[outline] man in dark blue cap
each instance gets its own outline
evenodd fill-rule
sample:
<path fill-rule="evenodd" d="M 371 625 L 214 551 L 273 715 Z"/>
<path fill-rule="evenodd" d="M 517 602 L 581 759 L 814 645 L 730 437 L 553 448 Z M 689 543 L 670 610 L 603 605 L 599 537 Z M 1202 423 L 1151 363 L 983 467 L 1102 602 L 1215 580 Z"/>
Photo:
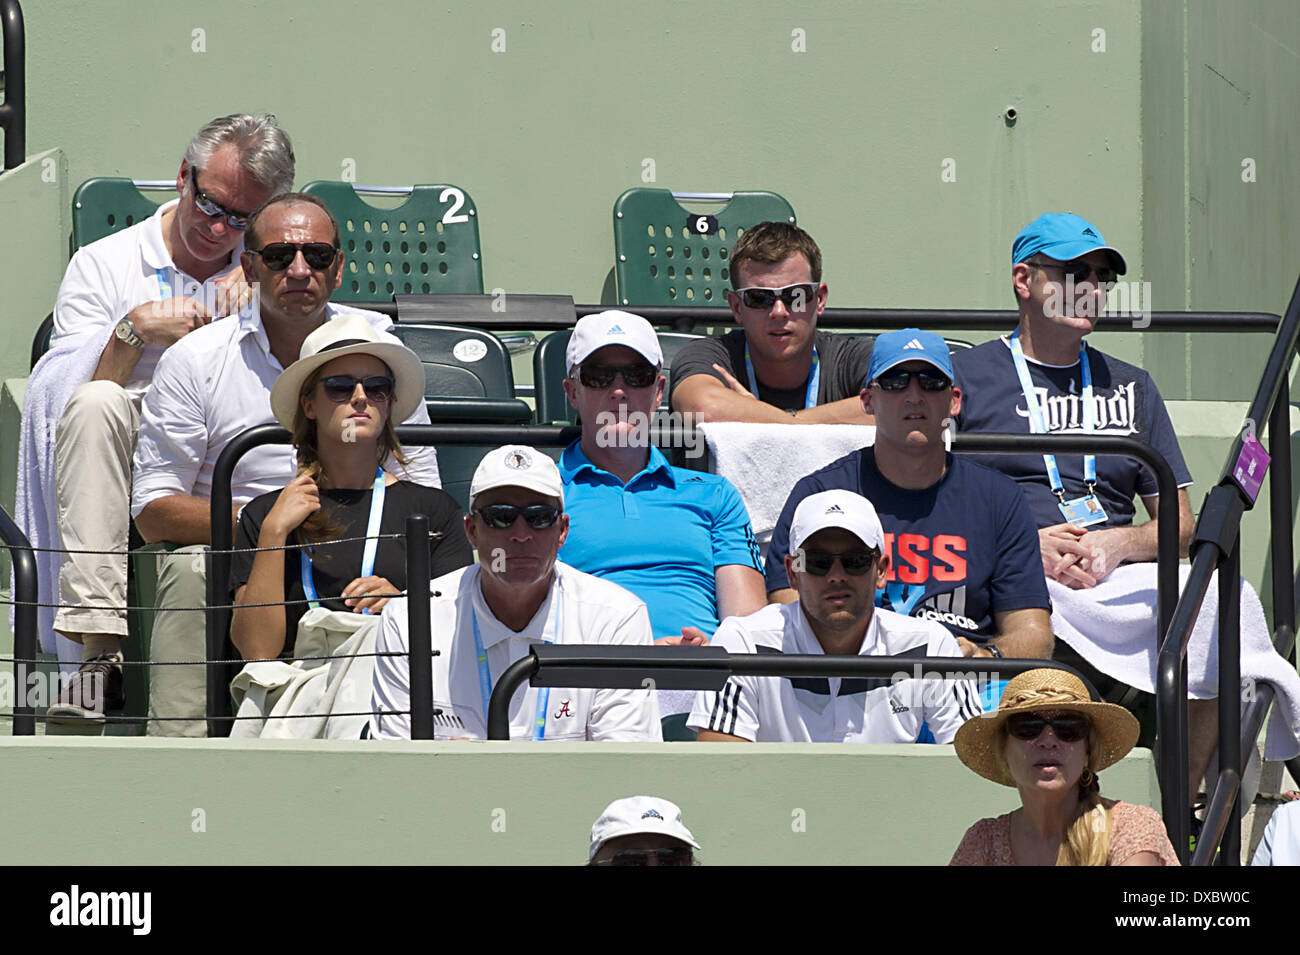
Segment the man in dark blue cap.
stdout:
<path fill-rule="evenodd" d="M 799 502 L 813 493 L 838 488 L 857 492 L 873 502 L 882 523 L 889 566 L 878 602 L 885 609 L 946 625 L 966 655 L 1047 658 L 1053 649 L 1046 584 L 1040 571 L 1035 524 L 1023 497 L 1010 479 L 970 460 L 950 454 L 944 444 L 945 423 L 961 411 L 963 396 L 953 384 L 953 367 L 946 342 L 936 334 L 911 328 L 882 335 L 874 343 L 861 400 L 866 413 L 876 416 L 875 445 L 854 452 L 801 479 L 793 489 L 774 528 L 766 568 L 769 599 L 787 603 L 795 598 L 785 567 L 792 517 Z"/>

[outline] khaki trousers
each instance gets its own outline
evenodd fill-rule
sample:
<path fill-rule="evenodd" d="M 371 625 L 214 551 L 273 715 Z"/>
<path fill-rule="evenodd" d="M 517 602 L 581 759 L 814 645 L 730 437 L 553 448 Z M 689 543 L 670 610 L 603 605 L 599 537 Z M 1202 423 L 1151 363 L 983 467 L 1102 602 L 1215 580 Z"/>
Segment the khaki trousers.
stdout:
<path fill-rule="evenodd" d="M 55 448 L 58 521 L 63 548 L 71 550 L 118 550 L 121 554 L 65 554 L 61 561 L 59 599 L 61 605 L 87 605 L 101 609 L 58 608 L 53 629 L 68 636 L 90 633 L 126 636 L 127 548 L 130 514 L 131 466 L 139 423 L 139 412 L 127 392 L 113 381 L 91 381 L 75 389 L 57 426 Z"/>
<path fill-rule="evenodd" d="M 206 657 L 205 616 L 203 610 L 185 610 L 172 608 L 205 607 L 206 598 L 205 545 L 191 545 L 157 555 L 158 574 L 156 611 L 150 643 L 150 661 L 194 661 L 194 666 L 151 666 L 147 736 L 206 737 Z M 190 717 L 179 720 L 162 717 Z"/>

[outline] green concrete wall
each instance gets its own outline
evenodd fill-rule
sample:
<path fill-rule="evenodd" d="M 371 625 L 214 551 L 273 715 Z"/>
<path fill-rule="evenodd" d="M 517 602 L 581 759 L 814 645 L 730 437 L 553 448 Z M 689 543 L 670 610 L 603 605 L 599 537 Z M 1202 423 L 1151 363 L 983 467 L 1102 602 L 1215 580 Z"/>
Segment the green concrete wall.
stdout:
<path fill-rule="evenodd" d="M 38 859 L 44 865 L 183 864 L 584 864 L 591 825 L 608 802 L 625 795 L 655 794 L 678 802 L 708 864 L 945 864 L 971 822 L 1018 806 L 1016 791 L 980 779 L 959 763 L 950 746 L 665 744 L 301 742 L 3 739 L 0 751 L 6 770 L 0 782 L 0 832 L 6 833 L 6 859 Z M 1159 807 L 1151 754 L 1141 749 L 1102 774 L 1105 795 Z M 75 839 L 58 837 L 85 809 L 86 780 L 94 780 L 97 825 L 79 828 Z"/>

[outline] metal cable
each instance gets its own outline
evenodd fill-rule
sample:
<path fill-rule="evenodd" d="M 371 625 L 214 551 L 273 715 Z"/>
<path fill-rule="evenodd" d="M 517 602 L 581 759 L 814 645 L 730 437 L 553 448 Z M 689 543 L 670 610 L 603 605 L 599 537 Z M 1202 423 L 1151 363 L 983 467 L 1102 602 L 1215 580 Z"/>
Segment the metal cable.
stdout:
<path fill-rule="evenodd" d="M 216 549 L 208 548 L 206 553 L 217 554 L 237 554 L 264 551 L 297 550 L 370 540 L 405 540 L 405 533 L 393 533 L 324 540 L 315 542 L 262 547 Z M 15 548 L 35 552 L 121 556 L 147 555 L 164 556 L 175 552 L 159 549 L 153 545 L 135 549 L 89 550 L 13 545 L 0 540 L 0 546 L 11 550 Z M 442 532 L 430 531 L 430 538 L 442 537 Z"/>

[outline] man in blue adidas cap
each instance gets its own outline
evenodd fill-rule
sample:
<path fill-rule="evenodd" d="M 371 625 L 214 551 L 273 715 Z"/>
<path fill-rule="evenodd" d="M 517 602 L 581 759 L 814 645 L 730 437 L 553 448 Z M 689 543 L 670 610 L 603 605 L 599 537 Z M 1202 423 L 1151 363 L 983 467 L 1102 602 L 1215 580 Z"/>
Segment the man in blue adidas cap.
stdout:
<path fill-rule="evenodd" d="M 646 602 L 655 636 L 660 643 L 704 644 L 725 616 L 750 614 L 766 604 L 761 562 L 747 510 L 735 487 L 720 475 L 673 467 L 652 443 L 652 421 L 663 395 L 662 355 L 655 331 L 644 318 L 624 311 L 610 310 L 578 320 L 566 350 L 566 395 L 579 414 L 582 436 L 565 450 L 559 462 L 572 529 L 559 557 L 578 569 L 616 582 Z M 688 711 L 693 693 L 664 691 L 659 704 L 665 717 Z"/>
<path fill-rule="evenodd" d="M 1019 322 L 1010 334 L 959 353 L 954 362 L 955 381 L 964 395 L 957 428 L 966 432 L 1102 434 L 1132 436 L 1149 444 L 1167 459 L 1178 482 L 1180 550 L 1185 555 L 1194 525 L 1187 488 L 1192 481 L 1163 401 L 1149 373 L 1086 344 L 1084 338 L 1093 331 L 1117 276 L 1127 273 L 1125 258 L 1085 219 L 1070 213 L 1047 213 L 1025 226 L 1013 241 L 1011 275 Z M 1089 590 L 1107 579 L 1121 564 L 1156 560 L 1158 489 L 1153 476 L 1136 461 L 1116 456 L 1019 454 L 981 456 L 981 460 L 1014 480 L 1024 494 L 1038 527 L 1043 572 L 1047 580 L 1074 590 Z M 1056 658 L 1080 668 L 1107 700 L 1130 707 L 1144 727 L 1140 745 L 1149 746 L 1154 733 L 1154 698 L 1099 671 L 1065 639 L 1057 641 Z M 1194 795 L 1217 741 L 1216 700 L 1190 700 L 1192 791 Z M 1151 519 L 1135 527 L 1134 496 L 1140 497 Z M 1073 635 L 1072 628 L 1058 628 L 1058 634 Z"/>
<path fill-rule="evenodd" d="M 940 622 L 952 632 L 965 655 L 1048 658 L 1052 649 L 1046 585 L 1039 570 L 1038 546 L 1032 516 L 1013 482 L 988 468 L 945 450 L 945 423 L 960 412 L 964 395 L 953 385 L 953 367 L 946 342 L 936 334 L 911 328 L 880 335 L 874 345 L 861 398 L 865 412 L 876 417 L 875 445 L 854 452 L 801 479 L 792 490 L 774 530 L 766 566 L 769 599 L 786 602 L 794 599 L 785 564 L 793 515 L 800 502 L 813 493 L 838 488 L 858 492 L 874 504 L 884 530 L 884 552 L 890 558 L 884 588 L 876 597 L 881 607 L 910 616 Z"/>

